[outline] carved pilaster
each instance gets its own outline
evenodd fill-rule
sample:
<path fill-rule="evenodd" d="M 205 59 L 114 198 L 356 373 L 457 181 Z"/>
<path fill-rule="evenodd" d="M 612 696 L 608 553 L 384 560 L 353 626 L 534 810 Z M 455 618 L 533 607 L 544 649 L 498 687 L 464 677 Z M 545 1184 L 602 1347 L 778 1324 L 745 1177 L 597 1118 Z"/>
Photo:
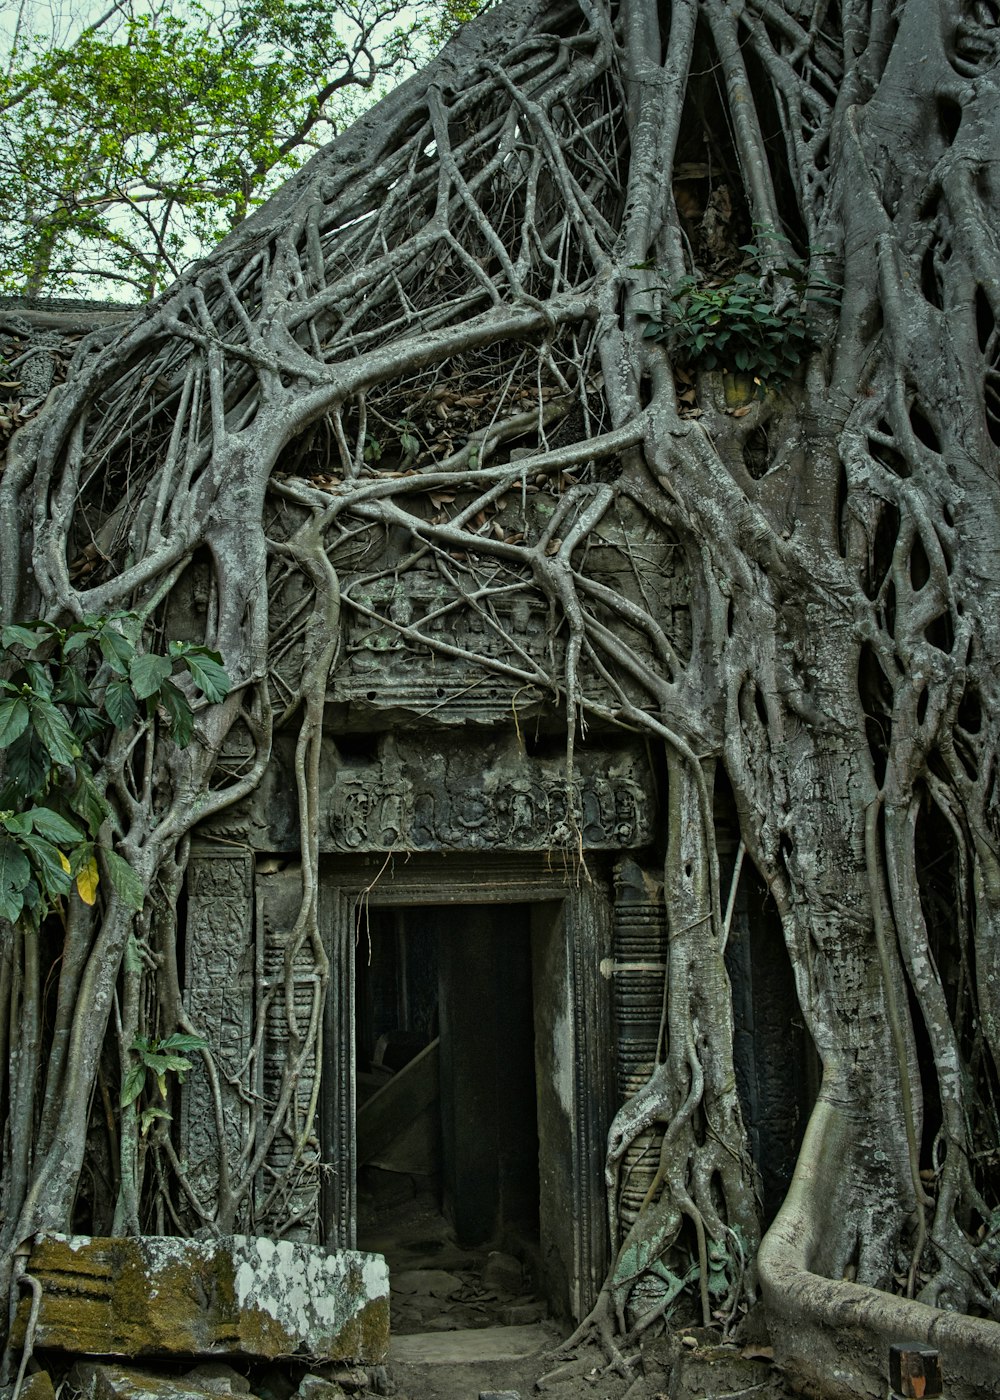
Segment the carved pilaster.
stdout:
<path fill-rule="evenodd" d="M 252 1037 L 253 993 L 253 948 L 251 936 L 253 857 L 247 848 L 195 848 L 188 863 L 185 944 L 185 1004 L 191 1021 L 208 1042 L 218 1068 L 219 1105 L 214 1102 L 207 1075 L 197 1067 L 184 1087 L 181 1116 L 181 1145 L 191 1185 L 204 1207 L 213 1210 L 218 1198 L 220 1149 L 232 1172 L 246 1143 L 249 1124 L 248 1066 Z"/>
<path fill-rule="evenodd" d="M 319 1241 L 318 1050 L 321 1037 L 323 1011 L 320 978 L 309 938 L 296 939 L 295 930 L 302 893 L 301 870 L 297 865 L 257 877 L 257 985 L 264 1009 L 264 1041 L 256 1084 L 262 1131 L 280 1113 L 278 1128 L 255 1186 L 255 1229 L 257 1234 L 271 1234 L 304 1241 Z M 301 1055 L 302 1061 L 294 1088 L 289 1086 L 285 1075 Z"/>
<path fill-rule="evenodd" d="M 662 885 L 630 859 L 616 866 L 613 939 L 614 955 L 609 972 L 613 975 L 617 1089 L 620 1104 L 636 1093 L 648 1079 L 657 1054 L 665 990 L 667 934 Z M 621 1217 L 625 1227 L 633 1221 L 656 1169 L 661 1132 L 654 1128 L 638 1136 L 628 1150 L 622 1167 Z"/>

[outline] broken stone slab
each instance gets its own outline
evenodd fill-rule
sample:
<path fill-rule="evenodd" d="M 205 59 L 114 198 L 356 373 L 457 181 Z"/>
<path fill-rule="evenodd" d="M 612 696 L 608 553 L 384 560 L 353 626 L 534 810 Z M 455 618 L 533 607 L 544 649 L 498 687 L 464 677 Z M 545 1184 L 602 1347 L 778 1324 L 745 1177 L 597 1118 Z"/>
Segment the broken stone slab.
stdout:
<path fill-rule="evenodd" d="M 25 1376 L 20 1389 L 18 1400 L 56 1400 L 54 1385 L 48 1372 L 43 1370 L 38 1370 Z M 13 1394 L 13 1387 L 5 1387 L 5 1392 Z"/>
<path fill-rule="evenodd" d="M 522 1302 L 516 1302 L 501 1308 L 499 1312 L 500 1323 L 505 1326 L 515 1326 L 528 1325 L 543 1321 L 548 1317 L 548 1308 L 545 1302 L 538 1300 L 530 1300 Z"/>
<path fill-rule="evenodd" d="M 484 1287 L 493 1290 L 502 1296 L 517 1297 L 523 1290 L 523 1272 L 521 1263 L 516 1257 L 499 1251 L 490 1251 L 482 1272 L 482 1282 Z"/>
<path fill-rule="evenodd" d="M 79 1362 L 70 1371 L 68 1379 L 70 1386 L 80 1400 L 210 1400 L 220 1392 L 205 1386 L 196 1374 L 169 1376 L 107 1363 Z"/>
<path fill-rule="evenodd" d="M 391 1292 L 410 1297 L 429 1296 L 435 1298 L 447 1298 L 457 1293 L 462 1287 L 462 1280 L 454 1274 L 443 1270 L 425 1269 L 403 1271 L 394 1275 L 391 1281 Z"/>
<path fill-rule="evenodd" d="M 336 1382 L 313 1374 L 306 1374 L 302 1379 L 295 1395 L 297 1400 L 344 1400 L 344 1392 Z"/>
<path fill-rule="evenodd" d="M 196 1382 L 209 1392 L 225 1396 L 237 1394 L 248 1394 L 250 1390 L 250 1383 L 248 1379 L 233 1368 L 221 1362 L 205 1362 L 193 1368 L 186 1373 L 185 1379 Z"/>
<path fill-rule="evenodd" d="M 479 1362 L 515 1361 L 534 1355 L 554 1344 L 551 1330 L 540 1324 L 535 1326 L 513 1327 L 492 1327 L 436 1333 L 424 1333 L 393 1336 L 389 1358 L 391 1364 L 440 1364 L 457 1365 Z"/>
<path fill-rule="evenodd" d="M 127 1357 L 235 1355 L 268 1359 L 292 1357 L 377 1364 L 385 1358 L 389 1339 L 389 1287 L 387 1266 L 381 1255 L 323 1249 L 290 1241 L 244 1236 L 197 1240 L 153 1236 L 102 1238 L 49 1234 L 36 1237 L 27 1268 L 43 1287 L 34 1345 L 77 1353 Z M 22 1343 L 30 1305 L 26 1298 L 16 1317 L 14 1345 Z"/>

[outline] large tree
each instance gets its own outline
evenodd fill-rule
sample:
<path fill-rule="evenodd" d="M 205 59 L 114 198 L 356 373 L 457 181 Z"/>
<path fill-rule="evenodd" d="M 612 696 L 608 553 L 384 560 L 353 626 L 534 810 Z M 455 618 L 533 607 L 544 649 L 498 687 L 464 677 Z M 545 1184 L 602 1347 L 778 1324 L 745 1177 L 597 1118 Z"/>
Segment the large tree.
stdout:
<path fill-rule="evenodd" d="M 47 968 L 20 930 L 5 934 L 2 1001 L 10 1038 L 48 1018 L 4 1103 L 31 1141 L 5 1160 L 2 1253 L 69 1219 L 84 1157 L 88 1111 L 115 996 L 131 1011 L 113 1029 L 126 1073 L 129 1023 L 161 1036 L 192 1031 L 177 982 L 175 908 L 191 828 L 260 780 L 277 727 L 295 731 L 305 893 L 291 945 L 328 974 L 317 922 L 317 787 L 328 678 L 346 616 L 369 605 L 339 588 L 340 567 L 391 530 L 397 571 L 429 566 L 498 632 L 497 595 L 519 590 L 549 600 L 560 642 L 546 671 L 511 640 L 497 672 L 556 696 L 565 713 L 568 768 L 588 722 L 646 733 L 666 754 L 664 893 L 670 932 L 661 1057 L 612 1125 L 607 1170 L 615 1264 L 588 1325 L 617 1356 L 616 1335 L 659 1311 L 686 1249 L 697 1306 L 729 1316 L 759 1280 L 785 1360 L 833 1394 L 873 1390 L 892 1334 L 935 1338 L 959 1395 L 987 1389 L 1000 1369 L 997 1067 L 1000 1063 L 1000 813 L 997 809 L 1000 375 L 997 181 L 998 17 L 992 0 L 620 0 L 511 0 L 472 24 L 433 64 L 365 116 L 130 325 L 82 343 L 65 386 L 14 439 L 0 490 L 4 616 L 66 620 L 131 608 L 155 631 L 195 556 L 211 576 L 200 641 L 225 656 L 236 685 L 223 703 L 199 711 L 196 743 L 171 748 L 162 710 L 92 755 L 114 811 L 106 831 L 151 891 L 139 923 L 120 899 L 69 912 L 60 960 Z M 743 848 L 773 896 L 823 1079 L 787 1199 L 760 1246 L 751 1169 L 736 1090 L 712 791 L 725 780 L 733 792 Z M 615 510 L 670 533 L 691 576 L 693 639 L 681 648 L 654 606 L 618 593 L 588 571 L 588 541 Z M 217 1202 L 194 1202 L 166 1131 L 155 1130 L 138 1185 L 139 1142 L 122 1137 L 123 1228 L 138 1227 L 142 1191 L 231 1229 L 276 1127 L 262 1118 L 240 1176 L 224 1172 Z M 632 1141 L 656 1125 L 661 1155 L 637 1215 L 622 1218 L 620 1168 Z M 498 500 L 529 485 L 554 494 L 550 528 L 521 536 L 494 514 Z M 269 637 L 269 604 L 293 573 L 303 581 L 295 633 Z M 236 773 L 218 762 L 222 739 L 236 722 L 253 737 L 257 758 Z M 317 1017 L 295 1034 L 278 1107 L 292 1094 Z M 402 616 L 381 621 L 425 648 L 449 643 Z"/>
<path fill-rule="evenodd" d="M 45 294 L 68 291 L 150 297 L 175 278 L 180 267 L 212 246 L 376 97 L 408 75 L 463 15 L 463 6 L 432 0 L 415 10 L 398 0 L 345 0 L 318 6 L 303 0 L 242 0 L 234 6 L 204 6 L 197 0 L 162 5 L 153 0 L 118 0 L 83 25 L 66 3 L 40 13 L 32 0 L 20 0 L 15 17 L 0 37 L 0 291 Z"/>

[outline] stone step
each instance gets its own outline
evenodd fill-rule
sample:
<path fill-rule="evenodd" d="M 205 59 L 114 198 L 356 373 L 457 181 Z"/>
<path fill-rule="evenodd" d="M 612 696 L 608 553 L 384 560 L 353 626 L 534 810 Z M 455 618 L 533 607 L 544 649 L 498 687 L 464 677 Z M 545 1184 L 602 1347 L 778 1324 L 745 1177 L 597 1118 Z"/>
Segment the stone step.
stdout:
<path fill-rule="evenodd" d="M 390 1337 L 388 1360 L 390 1365 L 456 1365 L 500 1361 L 515 1361 L 550 1350 L 559 1344 L 559 1332 L 550 1325 L 536 1324 L 520 1326 L 476 1328 L 461 1331 L 418 1333 Z"/>

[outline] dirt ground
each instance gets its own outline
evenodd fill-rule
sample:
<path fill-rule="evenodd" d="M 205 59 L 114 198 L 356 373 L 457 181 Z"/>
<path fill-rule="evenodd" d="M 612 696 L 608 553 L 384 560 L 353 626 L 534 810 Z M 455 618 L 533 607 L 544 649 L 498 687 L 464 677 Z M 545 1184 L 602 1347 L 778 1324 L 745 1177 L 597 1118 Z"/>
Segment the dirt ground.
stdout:
<path fill-rule="evenodd" d="M 772 1362 L 767 1332 L 760 1319 L 745 1318 L 734 1341 L 724 1342 L 717 1330 L 676 1326 L 647 1338 L 627 1377 L 615 1374 L 596 1345 L 567 1353 L 562 1349 L 570 1329 L 551 1320 L 537 1283 L 540 1270 L 530 1242 L 512 1237 L 500 1248 L 460 1248 L 444 1220 L 426 1199 L 406 1201 L 404 1210 L 381 1211 L 362 1246 L 385 1254 L 390 1270 L 392 1332 L 388 1363 L 383 1373 L 374 1375 L 375 1387 L 399 1400 L 479 1400 L 480 1396 L 556 1400 L 726 1400 L 790 1400 L 793 1394 Z"/>
<path fill-rule="evenodd" d="M 563 1339 L 558 1328 L 545 1324 L 546 1337 L 530 1355 L 507 1359 L 423 1362 L 402 1359 L 391 1349 L 386 1382 L 397 1400 L 476 1400 L 480 1397 L 527 1400 L 537 1396 L 553 1400 L 693 1400 L 741 1400 L 745 1396 L 760 1400 L 790 1400 L 793 1395 L 762 1347 L 723 1346 L 704 1338 L 694 1348 L 683 1344 L 684 1337 L 696 1341 L 688 1332 L 648 1343 L 630 1379 L 608 1371 L 601 1353 L 590 1346 L 566 1361 L 553 1353 Z"/>

